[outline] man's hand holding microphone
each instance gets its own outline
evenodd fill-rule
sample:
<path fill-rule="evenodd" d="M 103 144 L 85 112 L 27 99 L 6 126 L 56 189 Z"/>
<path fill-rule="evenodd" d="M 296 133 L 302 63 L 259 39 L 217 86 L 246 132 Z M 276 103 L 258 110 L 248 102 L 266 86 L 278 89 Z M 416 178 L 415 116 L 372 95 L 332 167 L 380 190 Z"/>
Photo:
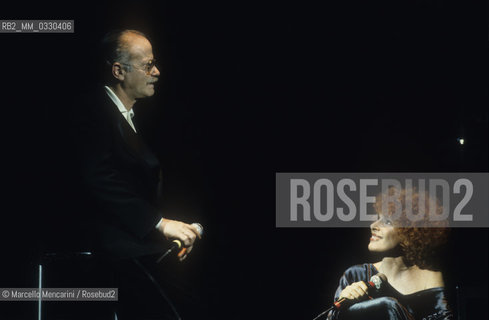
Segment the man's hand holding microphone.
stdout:
<path fill-rule="evenodd" d="M 187 224 L 179 221 L 167 219 L 163 218 L 157 228 L 168 239 L 174 239 L 174 243 L 179 247 L 177 248 L 184 247 L 180 251 L 178 255 L 179 260 L 183 261 L 191 251 L 194 243 L 196 239 L 202 237 L 203 229 L 201 225 L 197 223 Z M 170 252 L 166 252 L 158 261 L 159 262 L 165 256 Z"/>

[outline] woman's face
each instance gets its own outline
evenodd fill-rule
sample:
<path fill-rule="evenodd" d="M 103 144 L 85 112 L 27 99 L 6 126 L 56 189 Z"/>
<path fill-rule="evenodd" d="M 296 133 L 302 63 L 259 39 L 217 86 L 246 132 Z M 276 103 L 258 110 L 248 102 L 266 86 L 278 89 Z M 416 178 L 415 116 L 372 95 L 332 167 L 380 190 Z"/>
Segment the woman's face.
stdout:
<path fill-rule="evenodd" d="M 369 250 L 375 252 L 382 252 L 390 250 L 396 247 L 400 243 L 400 239 L 396 229 L 393 225 L 393 223 L 388 216 L 379 215 L 377 220 L 370 225 L 372 235 L 368 247 Z"/>

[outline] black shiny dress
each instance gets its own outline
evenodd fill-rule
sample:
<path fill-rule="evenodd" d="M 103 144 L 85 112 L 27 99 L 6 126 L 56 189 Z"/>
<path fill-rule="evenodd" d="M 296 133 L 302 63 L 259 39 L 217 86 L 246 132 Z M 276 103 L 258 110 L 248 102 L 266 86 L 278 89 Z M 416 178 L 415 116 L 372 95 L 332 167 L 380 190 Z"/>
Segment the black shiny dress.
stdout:
<path fill-rule="evenodd" d="M 378 320 L 382 319 L 395 320 L 444 320 L 453 319 L 453 315 L 447 303 L 445 289 L 441 287 L 426 289 L 410 294 L 403 295 L 386 282 L 379 293 L 369 293 L 373 299 L 356 303 L 339 311 L 335 310 L 328 314 L 328 320 L 346 320 L 363 319 Z M 355 282 L 362 281 L 369 281 L 372 276 L 378 273 L 377 268 L 372 264 L 366 264 L 352 266 L 346 270 L 341 278 L 335 294 L 335 301 L 337 300 L 342 290 L 349 285 Z"/>

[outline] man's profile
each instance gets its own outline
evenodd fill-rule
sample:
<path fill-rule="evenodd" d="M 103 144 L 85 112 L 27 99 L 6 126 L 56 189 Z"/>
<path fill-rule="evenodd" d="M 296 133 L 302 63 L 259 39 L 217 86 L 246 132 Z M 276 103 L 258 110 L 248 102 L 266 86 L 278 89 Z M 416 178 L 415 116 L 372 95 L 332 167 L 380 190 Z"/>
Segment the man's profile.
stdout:
<path fill-rule="evenodd" d="M 135 30 L 121 30 L 108 33 L 101 43 L 101 57 L 104 67 L 103 85 L 95 92 L 77 103 L 75 127 L 78 150 L 77 156 L 80 164 L 80 176 L 83 186 L 86 211 L 84 226 L 84 234 L 89 242 L 85 244 L 99 256 L 108 261 L 116 262 L 114 268 L 124 268 L 124 264 L 132 265 L 138 258 L 167 251 L 171 239 L 179 239 L 188 250 L 178 258 L 182 261 L 191 250 L 193 244 L 199 233 L 194 226 L 172 219 L 159 211 L 156 205 L 158 196 L 157 192 L 160 181 L 160 168 L 159 161 L 142 139 L 132 120 L 134 113 L 133 106 L 138 100 L 153 96 L 160 73 L 156 65 L 150 41 L 143 33 Z M 125 293 L 123 284 L 118 284 L 120 297 L 124 298 Z M 126 274 L 133 271 L 122 271 Z"/>

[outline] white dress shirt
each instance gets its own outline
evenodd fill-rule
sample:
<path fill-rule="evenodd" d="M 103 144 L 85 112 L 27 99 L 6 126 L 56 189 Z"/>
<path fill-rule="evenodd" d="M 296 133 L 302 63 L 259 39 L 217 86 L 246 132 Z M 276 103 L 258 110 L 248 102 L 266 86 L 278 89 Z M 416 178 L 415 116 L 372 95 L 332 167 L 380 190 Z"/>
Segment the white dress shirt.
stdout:
<path fill-rule="evenodd" d="M 116 105 L 123 116 L 127 121 L 135 132 L 137 132 L 134 125 L 132 121 L 132 119 L 134 116 L 134 112 L 132 108 L 130 109 L 132 110 L 128 111 L 127 110 L 123 104 L 117 96 L 111 89 L 110 87 L 106 86 L 105 85 L 105 89 L 107 94 L 115 104 Z"/>

